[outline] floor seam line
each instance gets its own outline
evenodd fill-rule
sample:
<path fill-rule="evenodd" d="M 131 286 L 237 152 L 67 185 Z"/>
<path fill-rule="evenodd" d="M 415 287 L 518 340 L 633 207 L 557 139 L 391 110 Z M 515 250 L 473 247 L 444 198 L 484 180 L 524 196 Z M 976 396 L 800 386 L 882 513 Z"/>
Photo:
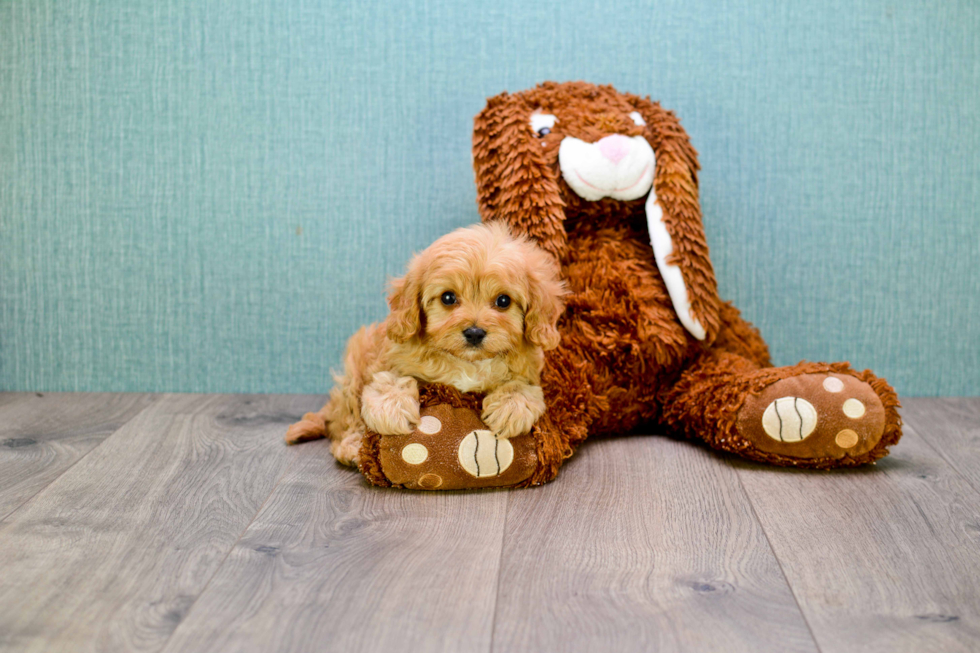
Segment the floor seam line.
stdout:
<path fill-rule="evenodd" d="M 98 443 L 63 470 L 60 474 L 19 504 L 8 513 L 0 518 L 0 532 L 2 532 L 4 526 L 8 524 L 7 519 L 40 494 L 46 490 L 73 468 L 92 453 L 102 447 L 105 442 L 106 442 L 129 424 L 155 405 L 160 402 L 161 398 L 159 395 L 148 405 L 139 411 L 130 418 L 121 424 Z"/>
<path fill-rule="evenodd" d="M 494 649 L 498 610 L 500 599 L 500 592 L 502 577 L 502 573 L 505 542 L 510 513 L 510 503 L 511 493 L 515 490 L 511 489 L 507 491 L 505 506 L 505 516 L 500 539 L 500 549 L 498 561 L 497 581 L 495 589 L 495 596 L 491 624 L 491 634 L 489 644 L 488 652 L 493 653 Z"/>
<path fill-rule="evenodd" d="M 912 432 L 929 448 L 934 451 L 939 458 L 976 493 L 980 495 L 980 489 L 974 485 L 971 479 L 961 472 L 953 462 L 947 458 L 941 450 L 937 447 L 916 427 L 909 422 L 905 422 L 904 426 L 909 427 Z"/>
<path fill-rule="evenodd" d="M 748 503 L 750 509 L 766 540 L 767 545 L 775 560 L 786 585 L 790 592 L 818 653 L 822 653 L 822 650 L 811 625 L 801 605 L 795 589 L 789 580 L 782 562 L 777 554 L 766 529 L 758 514 L 751 497 L 745 487 L 741 477 L 740 472 L 731 462 L 726 460 L 727 464 L 734 472 L 740 488 Z"/>
<path fill-rule="evenodd" d="M 187 623 L 187 619 L 194 610 L 198 602 L 211 585 L 211 583 L 224 566 L 232 552 L 255 522 L 255 520 L 262 512 L 269 500 L 282 483 L 282 481 L 293 468 L 296 463 L 295 458 L 279 476 L 269 493 L 262 502 L 258 509 L 242 530 L 242 531 L 228 549 L 218 565 L 214 570 L 210 577 L 198 593 L 180 621 L 167 638 L 167 639 L 160 648 L 161 653 L 166 650 L 170 642 L 185 623 Z"/>
<path fill-rule="evenodd" d="M 211 583 L 223 567 L 231 553 L 235 548 L 263 510 L 283 480 L 297 462 L 294 458 L 279 477 L 267 496 L 237 538 L 229 547 L 224 556 L 193 601 L 177 626 L 165 640 L 158 650 L 162 652 L 166 649 L 173 637 L 186 622 L 200 599 L 206 592 Z"/>

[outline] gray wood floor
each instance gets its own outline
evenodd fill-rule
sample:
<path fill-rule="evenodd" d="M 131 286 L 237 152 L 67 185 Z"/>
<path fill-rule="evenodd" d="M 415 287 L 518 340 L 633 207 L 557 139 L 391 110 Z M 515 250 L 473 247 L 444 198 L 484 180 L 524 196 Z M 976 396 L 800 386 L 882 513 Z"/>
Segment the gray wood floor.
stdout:
<path fill-rule="evenodd" d="M 980 399 L 906 399 L 906 435 L 890 457 L 869 469 L 823 473 L 766 468 L 663 437 L 631 437 L 587 443 L 553 484 L 532 490 L 461 493 L 417 493 L 371 488 L 357 474 L 335 465 L 322 441 L 287 449 L 280 438 L 290 421 L 321 404 L 322 397 L 0 393 L 0 651 L 495 651 L 980 651 Z"/>

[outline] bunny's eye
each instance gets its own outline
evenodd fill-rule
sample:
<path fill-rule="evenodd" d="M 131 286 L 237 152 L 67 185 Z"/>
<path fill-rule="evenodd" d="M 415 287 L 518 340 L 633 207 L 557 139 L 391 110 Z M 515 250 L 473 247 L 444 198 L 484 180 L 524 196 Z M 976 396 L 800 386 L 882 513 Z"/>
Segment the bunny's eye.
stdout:
<path fill-rule="evenodd" d="M 541 113 L 540 111 L 532 114 L 530 118 L 530 125 L 537 138 L 542 138 L 550 134 L 557 120 L 556 115 Z"/>

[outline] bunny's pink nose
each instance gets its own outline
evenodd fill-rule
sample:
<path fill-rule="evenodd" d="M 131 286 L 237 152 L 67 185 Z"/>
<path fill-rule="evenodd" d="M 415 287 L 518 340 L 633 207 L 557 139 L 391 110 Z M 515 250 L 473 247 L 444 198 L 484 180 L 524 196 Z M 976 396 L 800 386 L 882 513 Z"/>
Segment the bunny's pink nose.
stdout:
<path fill-rule="evenodd" d="M 622 135 L 616 134 L 607 136 L 598 141 L 599 149 L 603 156 L 616 165 L 621 160 L 629 153 L 631 144 L 631 139 Z"/>

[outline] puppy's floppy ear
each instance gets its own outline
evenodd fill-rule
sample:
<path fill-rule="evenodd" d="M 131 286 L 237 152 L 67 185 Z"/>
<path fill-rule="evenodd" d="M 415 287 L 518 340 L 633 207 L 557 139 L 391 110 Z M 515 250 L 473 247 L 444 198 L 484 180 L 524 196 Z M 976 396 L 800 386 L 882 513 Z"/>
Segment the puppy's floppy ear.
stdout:
<path fill-rule="evenodd" d="M 480 213 L 483 221 L 504 220 L 513 233 L 527 235 L 546 251 L 560 260 L 567 250 L 567 237 L 564 226 L 564 204 L 560 194 L 557 166 L 547 164 L 540 143 L 531 130 L 530 117 L 534 109 L 520 95 L 510 95 L 505 92 L 488 100 L 488 105 L 474 118 L 473 157 Z"/>
<path fill-rule="evenodd" d="M 529 289 L 524 319 L 525 338 L 532 344 L 545 350 L 551 350 L 558 346 L 560 339 L 557 323 L 564 311 L 564 297 L 568 294 L 564 283 L 560 278 L 559 266 L 554 258 L 529 242 L 521 240 L 526 265 Z"/>
<path fill-rule="evenodd" d="M 422 310 L 420 301 L 421 281 L 416 258 L 410 265 L 408 272 L 404 277 L 390 280 L 388 301 L 390 312 L 386 322 L 386 330 L 387 336 L 396 342 L 403 343 L 422 332 Z"/>
<path fill-rule="evenodd" d="M 670 292 L 671 298 L 682 322 L 699 340 L 711 343 L 720 326 L 718 314 L 720 302 L 701 217 L 697 177 L 699 166 L 696 153 L 676 116 L 648 99 L 629 94 L 623 95 L 638 111 L 646 123 L 646 137 L 656 154 L 656 172 L 654 180 L 654 191 L 648 199 L 647 215 L 658 265 Z M 671 283 L 676 278 L 680 283 Z"/>

